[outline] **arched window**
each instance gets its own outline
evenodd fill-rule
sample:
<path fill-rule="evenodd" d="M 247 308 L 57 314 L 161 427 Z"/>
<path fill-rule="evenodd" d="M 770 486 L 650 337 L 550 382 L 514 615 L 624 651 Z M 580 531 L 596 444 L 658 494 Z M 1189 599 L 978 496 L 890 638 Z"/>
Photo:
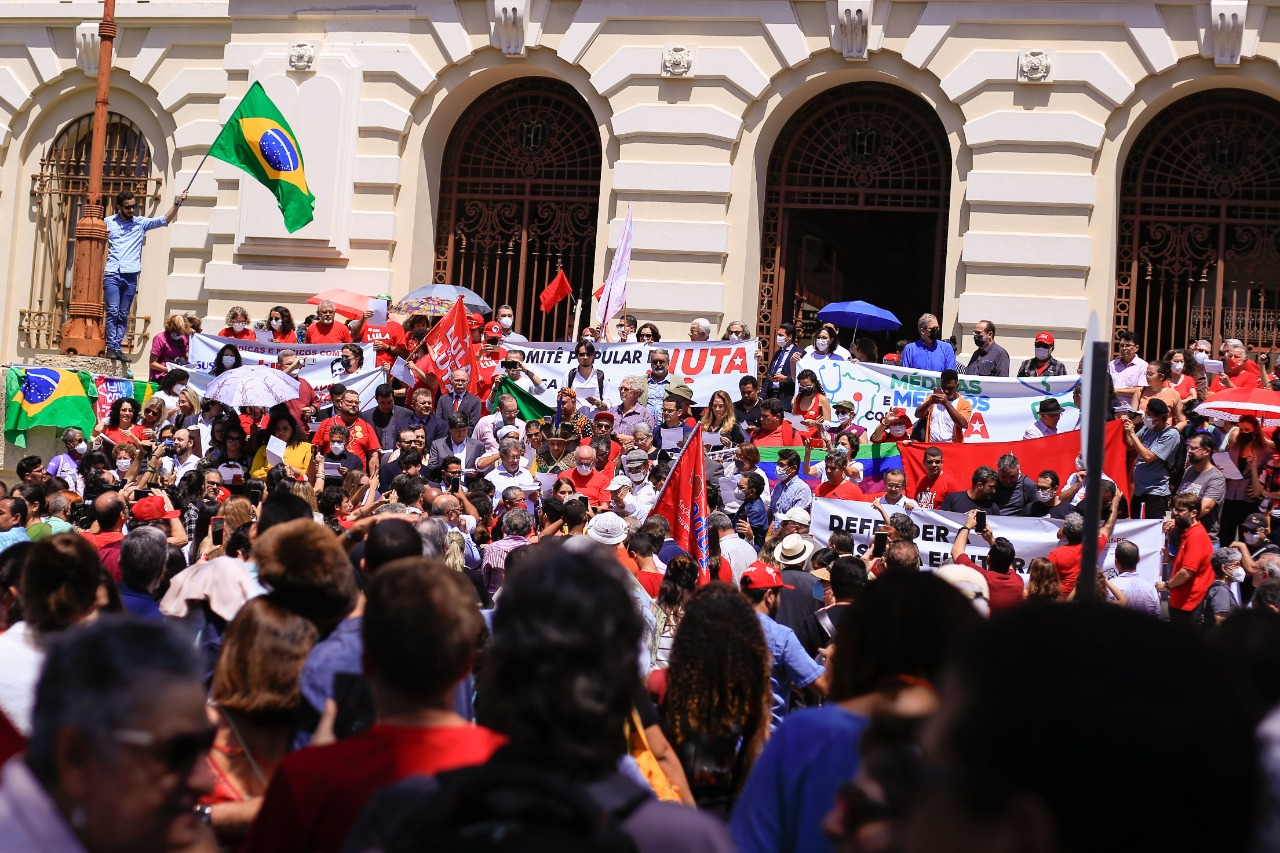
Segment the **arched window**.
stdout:
<path fill-rule="evenodd" d="M 62 325 L 67 321 L 73 271 L 75 228 L 87 196 L 93 117 L 91 113 L 74 120 L 61 130 L 40 161 L 40 171 L 33 176 L 31 193 L 37 207 L 31 295 L 28 309 L 20 311 L 19 331 L 25 335 L 26 345 L 36 349 L 50 349 L 58 347 Z M 151 216 L 158 201 L 159 179 L 151 177 L 153 167 L 151 151 L 141 130 L 125 116 L 109 112 L 106 139 L 103 187 L 105 214 L 112 213 L 112 196 L 126 188 L 139 196 L 141 212 Z M 128 352 L 133 346 L 135 317 L 130 318 L 123 347 Z"/>

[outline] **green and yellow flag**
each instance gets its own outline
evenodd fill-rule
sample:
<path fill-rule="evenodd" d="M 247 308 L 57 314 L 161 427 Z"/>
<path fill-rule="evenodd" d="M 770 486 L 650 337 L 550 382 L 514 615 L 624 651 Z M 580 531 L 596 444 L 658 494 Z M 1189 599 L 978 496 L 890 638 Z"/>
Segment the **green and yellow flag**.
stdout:
<path fill-rule="evenodd" d="M 312 221 L 315 199 L 308 189 L 301 150 L 295 136 L 279 110 L 266 94 L 260 83 L 255 81 L 214 142 L 208 155 L 238 167 L 252 175 L 276 196 L 288 231 L 292 234 Z"/>
<path fill-rule="evenodd" d="M 502 394 L 511 394 L 517 401 L 520 419 L 527 421 L 540 420 L 554 413 L 555 409 L 541 402 L 504 375 L 498 377 L 494 385 L 494 398 Z M 495 410 L 497 406 L 491 406 L 490 410 Z"/>
<path fill-rule="evenodd" d="M 77 426 L 88 436 L 95 424 L 96 418 L 93 406 L 96 390 L 89 374 L 45 367 L 9 367 L 6 381 L 6 397 L 5 438 L 17 447 L 26 447 L 25 431 L 33 427 L 46 426 L 61 429 Z"/>

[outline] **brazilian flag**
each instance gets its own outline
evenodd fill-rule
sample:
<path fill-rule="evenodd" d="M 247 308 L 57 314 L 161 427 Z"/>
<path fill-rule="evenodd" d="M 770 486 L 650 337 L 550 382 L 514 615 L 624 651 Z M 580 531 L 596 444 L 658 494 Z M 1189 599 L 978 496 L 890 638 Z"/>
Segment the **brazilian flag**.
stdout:
<path fill-rule="evenodd" d="M 33 427 L 45 426 L 60 429 L 76 426 L 88 436 L 97 421 L 92 401 L 98 395 L 89 373 L 43 367 L 9 367 L 6 384 L 5 438 L 17 447 L 26 447 L 26 431 Z"/>
<path fill-rule="evenodd" d="M 511 394 L 517 401 L 520 419 L 527 421 L 537 421 L 554 414 L 555 410 L 542 402 L 505 376 L 499 376 L 494 385 L 494 397 L 503 394 Z M 492 405 L 490 410 L 496 410 L 496 405 Z"/>
<path fill-rule="evenodd" d="M 301 150 L 295 136 L 279 110 L 266 94 L 260 83 L 255 81 L 214 142 L 208 155 L 236 166 L 253 176 L 276 196 L 288 231 L 292 234 L 312 221 L 315 198 L 308 189 Z"/>

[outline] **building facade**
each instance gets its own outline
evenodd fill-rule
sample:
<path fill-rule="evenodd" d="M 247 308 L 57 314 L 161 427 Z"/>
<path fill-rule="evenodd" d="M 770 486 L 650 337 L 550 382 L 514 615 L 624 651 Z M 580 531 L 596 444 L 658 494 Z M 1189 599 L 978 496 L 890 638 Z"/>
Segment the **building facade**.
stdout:
<path fill-rule="evenodd" d="M 329 288 L 398 295 L 432 281 L 465 285 L 517 310 L 517 327 L 533 338 L 563 338 L 573 318 L 567 302 L 545 315 L 536 295 L 560 268 L 586 299 L 603 279 L 629 205 L 635 218 L 628 311 L 679 337 L 692 317 L 745 321 L 769 342 L 776 327 L 830 301 L 861 299 L 895 310 L 911 337 L 919 312 L 931 309 L 962 342 L 979 319 L 992 320 L 1015 358 L 1029 356 L 1036 331 L 1054 330 L 1060 359 L 1075 360 L 1092 313 L 1103 329 L 1135 328 L 1148 355 L 1194 338 L 1241 337 L 1262 350 L 1274 345 L 1280 324 L 1280 2 L 1257 0 L 972 2 L 965 0 L 408 0 L 390 5 L 343 0 L 120 0 L 112 82 L 108 191 L 127 186 L 150 195 L 147 212 L 162 212 L 191 178 L 219 130 L 253 80 L 261 82 L 299 136 L 316 205 L 315 222 L 289 235 L 267 191 L 223 162 L 206 162 L 175 225 L 148 236 L 131 349 L 141 353 L 168 313 L 192 310 L 219 322 L 229 305 L 245 305 L 256 320 L 280 302 L 302 316 L 307 296 Z M 97 3 L 21 0 L 0 9 L 0 280 L 4 281 L 0 351 L 14 361 L 54 348 L 70 282 L 70 235 L 82 193 L 97 60 Z"/>

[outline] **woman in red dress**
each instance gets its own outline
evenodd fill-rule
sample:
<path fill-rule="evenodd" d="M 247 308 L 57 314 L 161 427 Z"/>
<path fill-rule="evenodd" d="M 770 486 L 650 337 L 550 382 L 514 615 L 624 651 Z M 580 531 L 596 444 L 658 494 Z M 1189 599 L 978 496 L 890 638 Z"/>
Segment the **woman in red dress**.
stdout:
<path fill-rule="evenodd" d="M 793 403 L 793 413 L 801 417 L 806 428 L 804 435 L 808 438 L 817 438 L 822 436 L 823 424 L 832 420 L 831 406 L 821 387 L 815 372 L 809 368 L 800 372 L 797 377 L 797 393 Z"/>

